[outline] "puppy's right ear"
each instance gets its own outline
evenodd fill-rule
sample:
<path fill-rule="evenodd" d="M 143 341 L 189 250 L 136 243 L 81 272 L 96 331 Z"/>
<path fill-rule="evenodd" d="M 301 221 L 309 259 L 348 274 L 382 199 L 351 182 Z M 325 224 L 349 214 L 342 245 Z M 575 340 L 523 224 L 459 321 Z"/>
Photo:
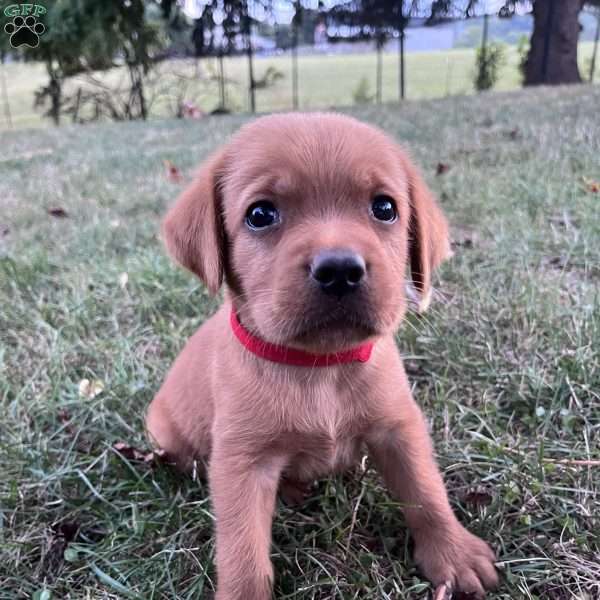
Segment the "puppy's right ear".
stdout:
<path fill-rule="evenodd" d="M 413 285 L 420 297 L 418 304 L 418 312 L 422 313 L 426 311 L 431 300 L 433 271 L 446 259 L 452 256 L 449 240 L 448 225 L 445 217 L 419 171 L 413 164 L 406 155 L 402 155 L 405 170 L 408 176 L 408 182 L 411 212 L 409 226 L 409 256 Z"/>
<path fill-rule="evenodd" d="M 216 295 L 222 283 L 224 268 L 224 250 L 225 236 L 221 219 L 219 193 L 219 181 L 224 165 L 224 151 L 222 150 L 209 157 L 203 165 L 192 183 L 182 193 L 168 212 L 163 222 L 162 233 L 165 244 L 170 255 L 183 266 L 198 276 L 205 284 L 211 294 Z"/>

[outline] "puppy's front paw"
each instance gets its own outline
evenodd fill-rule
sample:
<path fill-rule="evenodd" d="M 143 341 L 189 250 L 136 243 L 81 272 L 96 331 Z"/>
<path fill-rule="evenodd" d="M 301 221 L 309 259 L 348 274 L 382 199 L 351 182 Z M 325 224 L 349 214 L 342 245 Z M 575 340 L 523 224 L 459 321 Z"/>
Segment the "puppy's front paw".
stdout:
<path fill-rule="evenodd" d="M 456 523 L 449 532 L 443 533 L 434 530 L 423 532 L 416 537 L 415 560 L 425 576 L 436 586 L 446 583 L 451 589 L 471 593 L 477 598 L 484 598 L 485 590 L 495 588 L 498 583 L 498 577 L 494 564 L 495 556 L 493 551 L 484 541 L 468 532 L 460 524 Z"/>

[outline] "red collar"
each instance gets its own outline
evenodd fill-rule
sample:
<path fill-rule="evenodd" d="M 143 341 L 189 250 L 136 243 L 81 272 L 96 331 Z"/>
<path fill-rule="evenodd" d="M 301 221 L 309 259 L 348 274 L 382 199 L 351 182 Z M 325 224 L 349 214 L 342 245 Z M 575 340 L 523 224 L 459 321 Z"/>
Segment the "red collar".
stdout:
<path fill-rule="evenodd" d="M 257 356 L 273 362 L 295 366 L 320 367 L 357 362 L 367 362 L 371 355 L 374 344 L 369 342 L 341 352 L 325 354 L 315 354 L 292 348 L 272 344 L 252 335 L 240 322 L 233 308 L 230 317 L 231 328 L 238 339 L 244 347 Z"/>

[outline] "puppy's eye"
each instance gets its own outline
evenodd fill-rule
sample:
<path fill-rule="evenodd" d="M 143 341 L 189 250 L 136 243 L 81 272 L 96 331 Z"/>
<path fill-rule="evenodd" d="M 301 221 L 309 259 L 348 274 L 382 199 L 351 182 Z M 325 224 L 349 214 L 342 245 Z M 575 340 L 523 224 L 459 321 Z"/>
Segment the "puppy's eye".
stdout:
<path fill-rule="evenodd" d="M 251 205 L 246 212 L 245 222 L 250 229 L 257 230 L 271 226 L 279 222 L 280 217 L 278 211 L 271 201 L 261 200 Z"/>
<path fill-rule="evenodd" d="M 394 200 L 390 197 L 386 195 L 376 195 L 372 202 L 371 211 L 373 216 L 378 220 L 390 223 L 394 222 L 397 218 L 396 206 Z"/>

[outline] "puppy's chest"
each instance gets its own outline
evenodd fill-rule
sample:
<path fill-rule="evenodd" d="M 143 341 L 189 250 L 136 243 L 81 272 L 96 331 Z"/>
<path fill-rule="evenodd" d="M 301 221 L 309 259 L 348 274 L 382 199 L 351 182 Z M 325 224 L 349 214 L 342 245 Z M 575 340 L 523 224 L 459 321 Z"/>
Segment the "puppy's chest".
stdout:
<path fill-rule="evenodd" d="M 296 438 L 288 467 L 285 470 L 285 474 L 291 478 L 303 481 L 310 481 L 334 472 L 340 472 L 347 469 L 357 462 L 360 458 L 362 443 L 360 436 L 347 435 L 342 437 L 335 437 L 316 433 L 312 435 L 304 435 L 300 438 Z"/>
<path fill-rule="evenodd" d="M 310 398 L 288 423 L 289 427 L 286 442 L 291 453 L 291 461 L 285 473 L 291 477 L 302 480 L 311 480 L 331 473 L 347 469 L 359 459 L 362 446 L 363 415 L 353 406 L 351 398 L 330 396 L 329 398 L 323 395 L 311 403 Z"/>

